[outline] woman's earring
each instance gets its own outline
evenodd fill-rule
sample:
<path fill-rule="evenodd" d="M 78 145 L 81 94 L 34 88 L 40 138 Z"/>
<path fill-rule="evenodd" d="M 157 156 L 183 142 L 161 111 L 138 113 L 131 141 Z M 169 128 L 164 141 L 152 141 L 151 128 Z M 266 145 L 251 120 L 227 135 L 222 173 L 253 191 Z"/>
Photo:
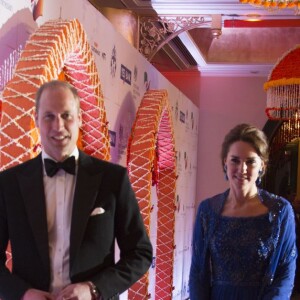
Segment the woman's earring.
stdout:
<path fill-rule="evenodd" d="M 228 181 L 227 171 L 227 167 L 225 164 L 223 168 L 225 180 Z"/>
<path fill-rule="evenodd" d="M 258 177 L 256 181 L 256 185 L 259 186 L 261 185 L 261 180 L 262 182 L 261 178 L 263 173 L 263 170 L 259 170 Z"/>

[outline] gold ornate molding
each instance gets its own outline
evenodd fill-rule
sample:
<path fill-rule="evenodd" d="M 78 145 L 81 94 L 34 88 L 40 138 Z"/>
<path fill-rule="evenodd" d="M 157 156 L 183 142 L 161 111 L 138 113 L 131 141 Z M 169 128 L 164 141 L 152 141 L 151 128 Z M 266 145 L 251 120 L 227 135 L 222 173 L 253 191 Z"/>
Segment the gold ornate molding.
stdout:
<path fill-rule="evenodd" d="M 195 28 L 200 27 L 211 24 L 211 20 L 207 20 L 204 16 L 175 16 L 168 15 L 164 16 L 143 16 L 139 18 L 139 51 L 150 61 L 160 49 L 175 37 L 181 33 L 189 30 Z"/>

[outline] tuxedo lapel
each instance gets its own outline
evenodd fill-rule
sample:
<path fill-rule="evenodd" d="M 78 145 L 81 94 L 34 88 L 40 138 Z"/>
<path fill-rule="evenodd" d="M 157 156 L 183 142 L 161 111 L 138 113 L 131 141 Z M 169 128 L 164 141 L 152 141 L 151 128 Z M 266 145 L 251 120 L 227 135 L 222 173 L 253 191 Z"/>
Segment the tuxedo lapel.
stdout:
<path fill-rule="evenodd" d="M 72 217 L 71 229 L 70 238 L 70 265 L 71 271 L 78 250 L 82 242 L 86 227 L 96 200 L 100 185 L 101 185 L 102 172 L 99 167 L 97 169 L 95 166 L 95 162 L 93 159 L 82 152 L 80 152 L 79 158 L 77 178 L 73 204 Z"/>
<path fill-rule="evenodd" d="M 43 179 L 43 170 L 41 156 L 40 154 L 39 156 L 33 159 L 26 164 L 17 175 L 22 196 L 24 200 L 24 204 L 26 208 L 28 218 L 36 241 L 36 245 L 38 249 L 46 271 L 48 275 L 50 269 L 49 260 L 49 251 L 48 238 L 47 219 L 45 201 Z"/>

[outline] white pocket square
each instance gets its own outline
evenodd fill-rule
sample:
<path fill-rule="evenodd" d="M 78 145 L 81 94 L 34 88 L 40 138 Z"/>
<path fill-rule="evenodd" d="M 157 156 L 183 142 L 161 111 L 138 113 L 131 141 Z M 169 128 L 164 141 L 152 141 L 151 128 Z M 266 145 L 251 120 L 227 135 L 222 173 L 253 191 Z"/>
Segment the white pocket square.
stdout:
<path fill-rule="evenodd" d="M 105 213 L 105 210 L 101 207 L 97 207 L 92 211 L 91 216 L 93 216 Z"/>

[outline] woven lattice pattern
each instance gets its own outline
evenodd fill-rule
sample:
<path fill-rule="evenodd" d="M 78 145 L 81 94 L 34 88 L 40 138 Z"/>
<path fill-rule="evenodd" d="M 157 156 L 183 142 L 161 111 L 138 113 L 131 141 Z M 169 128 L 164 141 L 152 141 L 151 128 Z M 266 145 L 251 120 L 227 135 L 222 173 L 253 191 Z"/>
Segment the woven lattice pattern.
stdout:
<path fill-rule="evenodd" d="M 5 87 L 3 93 L 2 113 L 0 137 L 1 141 L 0 150 L 2 170 L 31 158 L 37 154 L 36 147 L 39 143 L 39 135 L 34 123 L 34 104 L 35 94 L 40 85 L 50 80 L 57 79 L 62 72 L 67 80 L 77 88 L 81 99 L 81 106 L 83 113 L 83 124 L 81 134 L 81 143 L 85 152 L 105 160 L 110 158 L 108 130 L 103 98 L 99 78 L 93 56 L 84 31 L 80 23 L 76 20 L 67 21 L 59 20 L 53 20 L 45 23 L 31 36 L 26 45 L 17 64 L 13 79 Z"/>
<path fill-rule="evenodd" d="M 156 272 L 156 284 L 155 299 L 171 299 L 172 295 L 174 252 L 175 194 L 176 170 L 173 130 L 171 119 L 171 115 L 166 91 L 157 91 L 153 90 L 145 93 L 142 101 L 138 110 L 136 119 L 128 146 L 128 167 L 130 179 L 138 200 L 141 212 L 148 232 L 150 231 L 151 191 L 150 193 L 152 183 L 157 183 L 158 201 L 158 217 Z M 147 273 L 143 278 L 134 285 L 129 291 L 129 299 L 147 299 L 148 279 Z"/>

